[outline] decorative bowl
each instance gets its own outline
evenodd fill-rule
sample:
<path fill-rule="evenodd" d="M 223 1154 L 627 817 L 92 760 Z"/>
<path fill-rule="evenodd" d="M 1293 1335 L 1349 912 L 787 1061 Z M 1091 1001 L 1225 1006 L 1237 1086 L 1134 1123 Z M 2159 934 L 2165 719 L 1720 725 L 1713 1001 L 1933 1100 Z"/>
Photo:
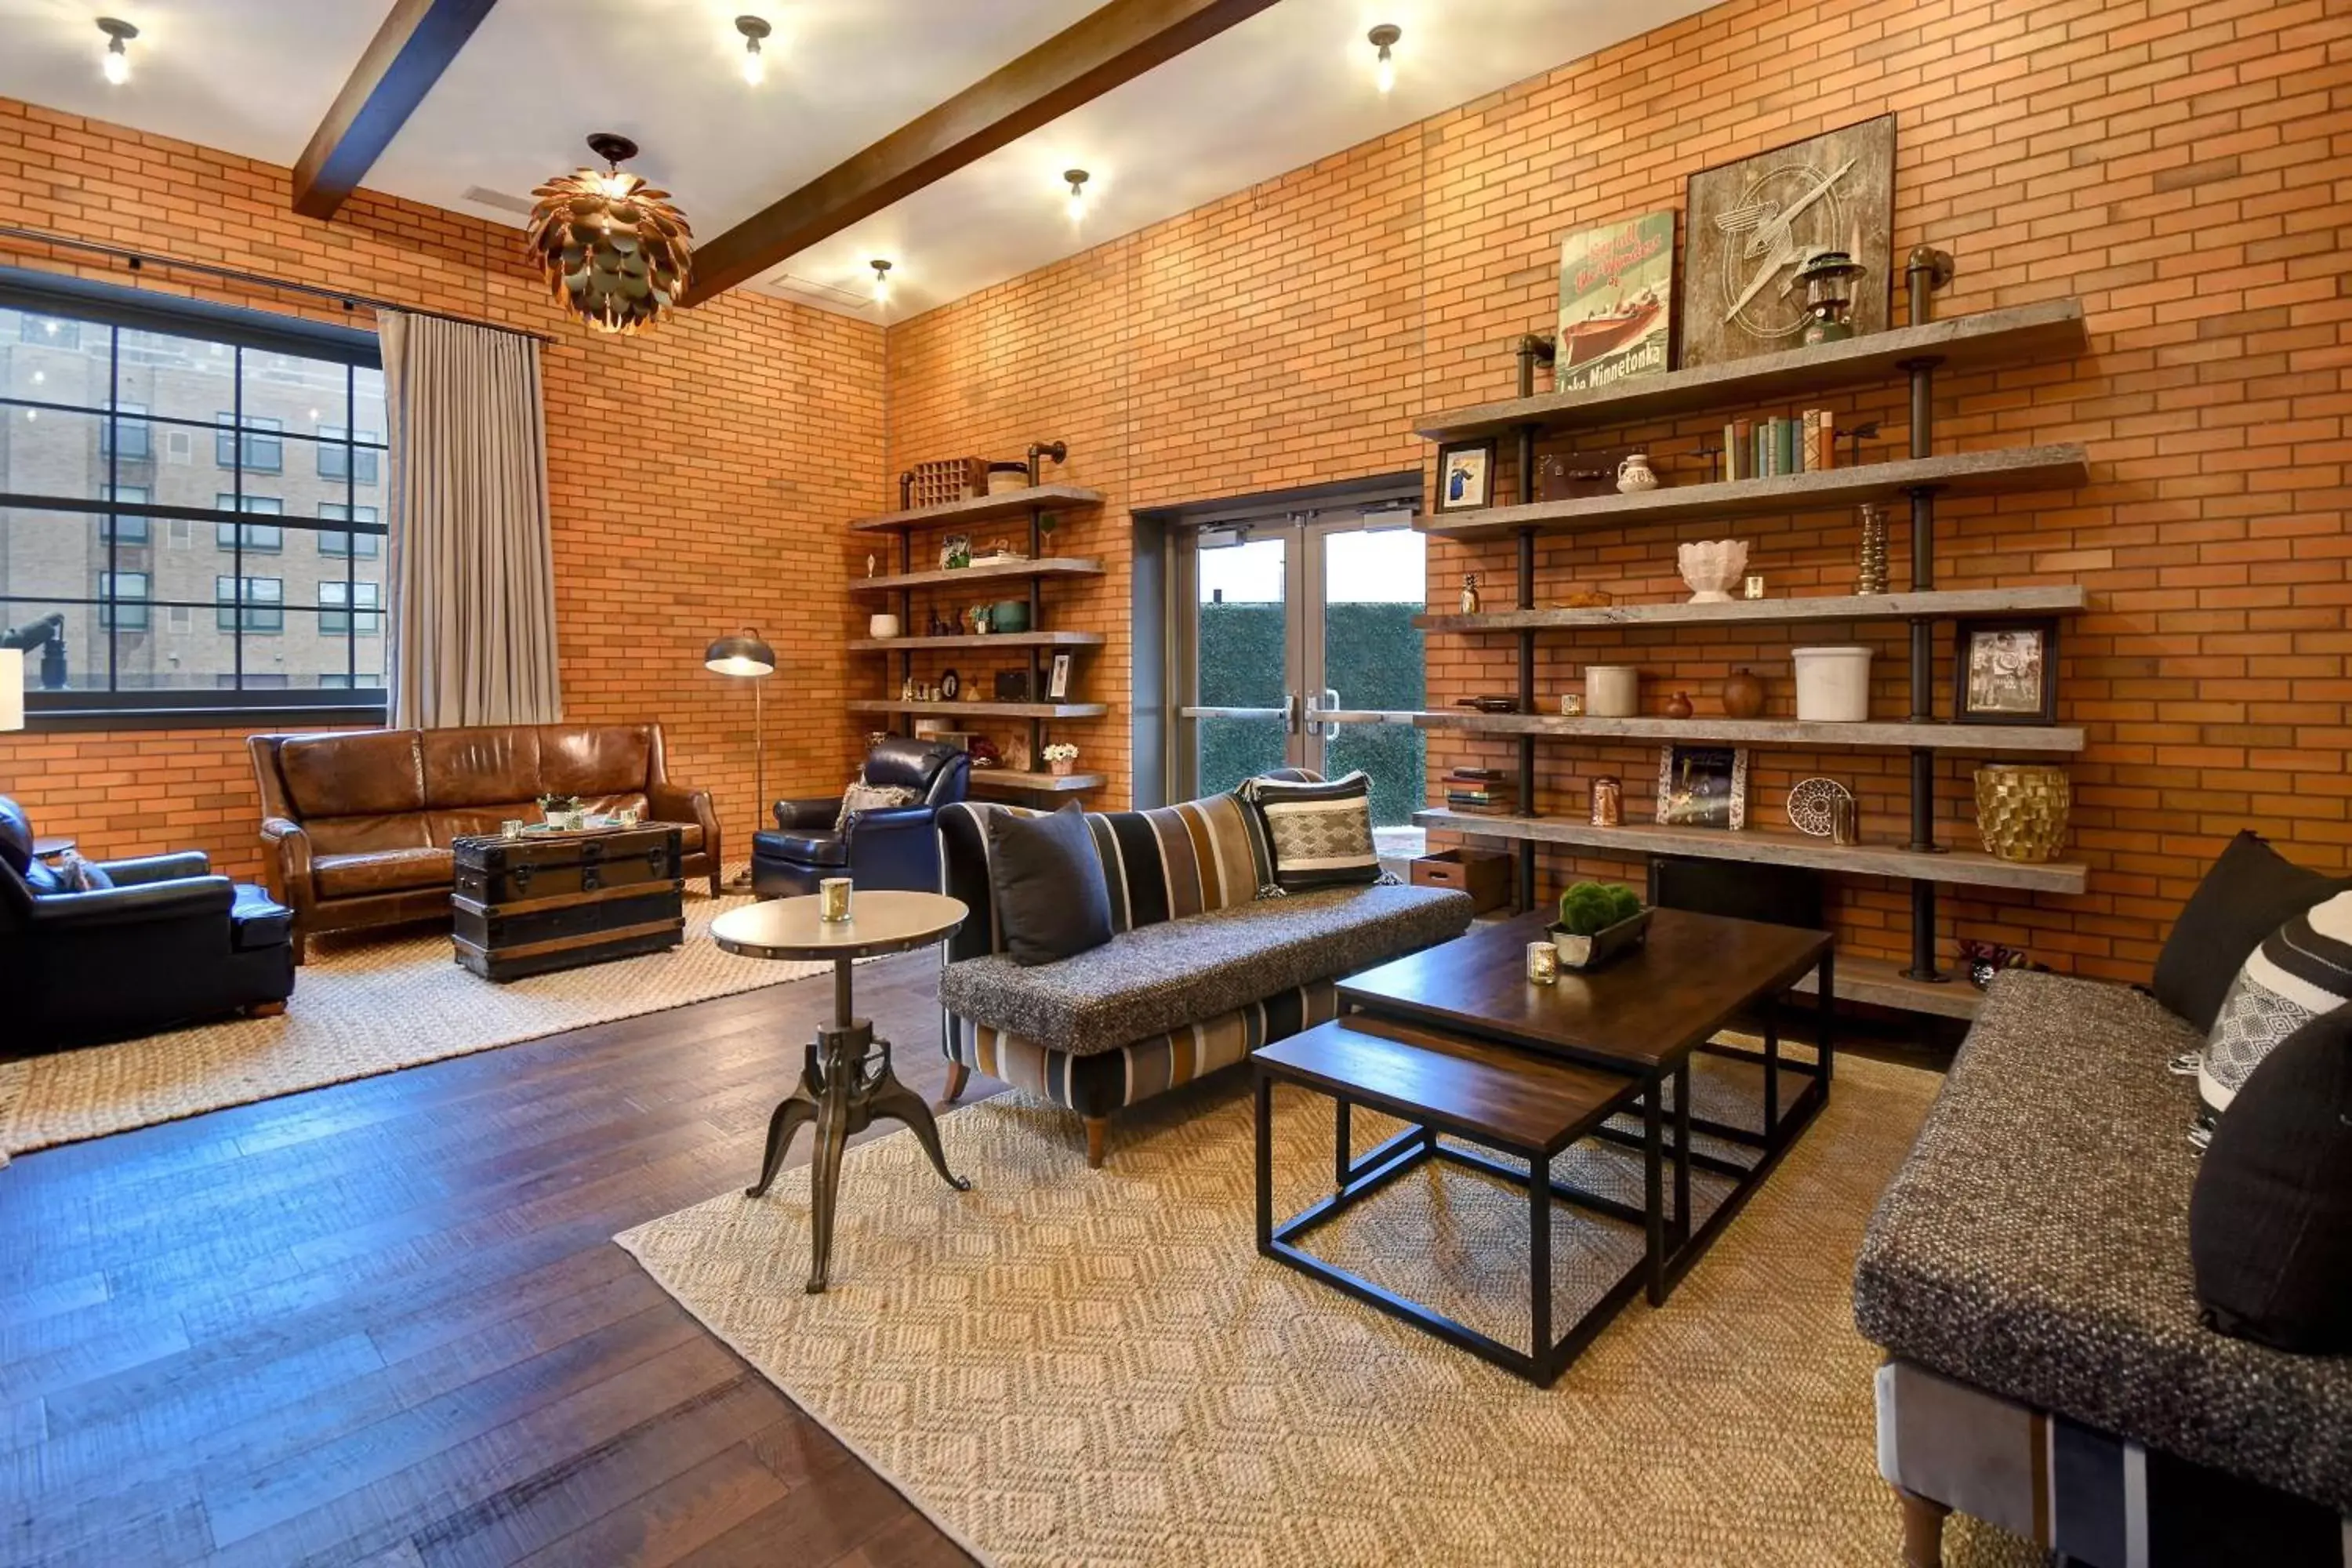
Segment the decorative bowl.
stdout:
<path fill-rule="evenodd" d="M 1693 592 L 1690 603 L 1726 603 L 1733 597 L 1728 590 L 1742 580 L 1748 557 L 1748 542 L 1743 540 L 1722 540 L 1683 543 L 1677 548 L 1680 574 Z"/>
<path fill-rule="evenodd" d="M 1561 969 L 1586 972 L 1596 970 L 1644 946 L 1654 910 L 1646 908 L 1635 915 L 1588 936 L 1570 932 L 1554 923 L 1548 931 L 1558 949 Z"/>

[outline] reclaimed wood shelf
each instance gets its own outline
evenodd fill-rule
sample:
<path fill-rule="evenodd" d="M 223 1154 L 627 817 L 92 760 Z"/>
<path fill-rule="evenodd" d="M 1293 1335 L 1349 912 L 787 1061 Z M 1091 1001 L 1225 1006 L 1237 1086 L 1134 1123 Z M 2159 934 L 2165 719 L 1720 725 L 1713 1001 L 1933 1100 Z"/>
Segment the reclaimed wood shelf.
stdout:
<path fill-rule="evenodd" d="M 1050 557 L 993 564 L 933 570 L 850 579 L 847 586 L 852 593 L 880 593 L 947 584 L 964 581 L 1097 576 L 1103 574 L 1104 567 L 1098 559 Z"/>
<path fill-rule="evenodd" d="M 1912 979 L 1902 973 L 1902 965 L 1887 960 L 1840 952 L 1836 960 L 1833 990 L 1836 1000 L 1966 1020 L 1976 1017 L 1985 996 L 1957 969 L 1945 983 Z M 1809 971 L 1793 989 L 1808 996 L 1817 994 L 1818 971 Z"/>
<path fill-rule="evenodd" d="M 2087 592 L 2078 585 L 2067 585 L 1746 600 L 1705 604 L 1683 602 L 1492 612 L 1473 615 L 1429 614 L 1414 616 L 1412 624 L 1423 631 L 1445 633 L 1496 633 L 1618 627 L 1796 624 L 1821 621 L 1897 620 L 1916 617 L 1955 618 L 2000 615 L 2074 615 L 2087 609 Z"/>
<path fill-rule="evenodd" d="M 1024 515 L 1033 509 L 1098 507 L 1105 499 L 1101 492 L 1071 484 L 1047 484 L 856 520 L 850 525 L 855 531 L 881 531 L 914 527 L 981 522 Z"/>
<path fill-rule="evenodd" d="M 1827 840 L 1752 827 L 1737 831 L 1641 824 L 1599 826 L 1570 818 L 1483 814 L 1433 807 L 1415 812 L 1414 822 L 1424 828 L 1580 847 L 1632 857 L 1667 855 L 1808 868 L 1850 874 L 1880 876 L 1947 884 L 2078 894 L 2084 890 L 2088 873 L 2081 863 L 2022 863 L 2002 860 L 1978 850 L 1951 849 L 1937 854 L 1878 845 L 1834 846 Z"/>
<path fill-rule="evenodd" d="M 1423 416 L 1418 434 L 1433 442 L 1470 439 L 1533 425 L 1550 429 L 1630 423 L 1714 409 L 1736 408 L 1885 378 L 1922 360 L 1951 371 L 1997 369 L 2038 359 L 2082 353 L 2089 345 L 2084 310 L 2079 300 L 2069 299 L 2011 307 L 1812 346 L 1624 380 L 1591 391 L 1546 394 L 1440 411 Z"/>
<path fill-rule="evenodd" d="M 996 647 L 1091 647 L 1103 646 L 1106 640 L 1103 634 L 1076 631 L 1036 631 L 1019 633 L 967 634 L 853 639 L 847 646 L 851 652 L 891 652 L 905 649 L 961 649 Z"/>
<path fill-rule="evenodd" d="M 854 700 L 846 705 L 848 711 L 858 713 L 905 714 L 929 717 L 992 717 L 1049 720 L 1098 718 L 1108 714 L 1108 707 L 1101 703 L 1033 703 L 982 701 L 910 701 L 892 700 Z"/>
<path fill-rule="evenodd" d="M 1640 717 L 1619 719 L 1484 713 L 1463 710 L 1425 712 L 1415 718 L 1421 728 L 1494 734 L 1596 740 L 1636 740 L 1811 746 L 1895 747 L 1971 752 L 2073 753 L 2084 750 L 2086 737 L 2082 727 L 1898 722 L 1807 722 L 1795 720 Z"/>
<path fill-rule="evenodd" d="M 1415 529 L 1435 537 L 1471 540 L 1507 537 L 1527 527 L 1551 533 L 1701 519 L 1832 510 L 1922 489 L 1958 496 L 2077 488 L 2088 482 L 2087 454 L 2080 444 L 2066 443 L 1891 460 L 1759 479 L 1663 486 L 1655 489 L 1430 515 L 1415 520 Z"/>
<path fill-rule="evenodd" d="M 1108 775 L 1077 772 L 1066 775 L 998 768 L 975 768 L 970 772 L 968 787 L 972 794 L 994 795 L 1050 794 L 1072 794 L 1091 792 L 1107 786 Z"/>

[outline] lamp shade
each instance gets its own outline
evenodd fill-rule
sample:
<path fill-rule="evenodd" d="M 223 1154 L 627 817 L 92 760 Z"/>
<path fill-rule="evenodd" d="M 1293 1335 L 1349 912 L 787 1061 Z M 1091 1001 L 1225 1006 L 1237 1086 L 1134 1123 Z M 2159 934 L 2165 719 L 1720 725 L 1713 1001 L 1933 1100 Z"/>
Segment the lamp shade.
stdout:
<path fill-rule="evenodd" d="M 0 649 L 0 731 L 22 730 L 25 726 L 25 654 L 21 648 Z"/>
<path fill-rule="evenodd" d="M 773 674 L 776 666 L 773 649 L 751 628 L 745 628 L 741 633 L 714 640 L 706 649 L 705 667 L 717 673 L 735 677 L 762 677 Z"/>

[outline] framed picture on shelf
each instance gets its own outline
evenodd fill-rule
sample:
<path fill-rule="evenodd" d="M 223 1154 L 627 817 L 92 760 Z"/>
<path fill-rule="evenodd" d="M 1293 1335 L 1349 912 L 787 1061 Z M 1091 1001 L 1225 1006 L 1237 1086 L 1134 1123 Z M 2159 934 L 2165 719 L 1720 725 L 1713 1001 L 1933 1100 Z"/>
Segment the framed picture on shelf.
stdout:
<path fill-rule="evenodd" d="M 1852 305 L 1852 328 L 1858 337 L 1890 326 L 1893 274 L 1892 229 L 1896 118 L 1891 113 L 1694 174 L 1689 179 L 1685 211 L 1680 364 L 1688 368 L 1800 347 L 1808 320 L 1805 286 L 1793 282 L 1798 271 L 1817 251 L 1845 251 L 1863 268 Z"/>
<path fill-rule="evenodd" d="M 1562 243 L 1555 388 L 1559 392 L 1584 391 L 1609 385 L 1628 376 L 1662 373 L 1670 368 L 1676 214 L 1670 209 L 1569 232 Z"/>
<path fill-rule="evenodd" d="M 1956 628 L 1953 714 L 1956 722 L 1989 724 L 2053 724 L 2056 721 L 2057 620 L 2047 618 L 1963 621 Z"/>
<path fill-rule="evenodd" d="M 1493 482 L 1497 445 L 1495 439 L 1487 439 L 1443 445 L 1438 455 L 1438 485 L 1435 510 L 1440 512 L 1485 510 L 1493 504 Z"/>
<path fill-rule="evenodd" d="M 1066 651 L 1054 654 L 1048 677 L 1046 700 L 1050 702 L 1060 703 L 1068 700 L 1073 655 Z"/>
<path fill-rule="evenodd" d="M 1663 826 L 1735 830 L 1745 828 L 1748 757 L 1746 748 L 1668 744 L 1661 747 L 1655 805 L 1656 821 Z"/>

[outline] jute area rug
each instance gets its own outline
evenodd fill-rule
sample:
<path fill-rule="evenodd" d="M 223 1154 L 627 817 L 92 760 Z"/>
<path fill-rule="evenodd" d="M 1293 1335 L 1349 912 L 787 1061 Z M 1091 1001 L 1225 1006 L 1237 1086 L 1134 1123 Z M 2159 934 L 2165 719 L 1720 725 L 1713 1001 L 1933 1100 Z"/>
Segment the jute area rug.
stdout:
<path fill-rule="evenodd" d="M 618 1237 L 668 1291 L 979 1558 L 1001 1564 L 1845 1564 L 1899 1563 L 1899 1510 L 1874 1467 L 1873 1351 L 1852 1327 L 1849 1279 L 1867 1215 L 1910 1145 L 1939 1079 L 1912 1068 L 1845 1059 L 1831 1106 L 1662 1310 L 1632 1303 L 1550 1390 L 1538 1390 L 1255 1253 L 1249 1094 L 1236 1074 L 1167 1097 L 1116 1123 L 1108 1167 L 1088 1172 L 1072 1118 L 1006 1094 L 941 1120 L 950 1165 L 975 1184 L 962 1195 L 940 1184 L 911 1136 L 891 1135 L 848 1152 L 830 1292 L 805 1297 L 807 1171 L 803 1167 L 758 1202 L 730 1193 Z M 1388 1285 L 1524 1344 L 1525 1197 L 1477 1175 L 1427 1166 L 1321 1234 L 1315 1249 Z M 1333 1136 L 1328 1101 L 1285 1089 L 1276 1096 L 1276 1215 L 1296 1213 L 1327 1193 Z M 1563 1213 L 1554 1242 L 1558 1312 L 1588 1290 L 1597 1258 L 1631 1256 L 1612 1227 Z M 1947 1540 L 1951 1563 L 2039 1563 L 2022 1543 L 1956 1520 Z M 1578 1149 L 1563 1155 L 1589 1182 L 1619 1182 L 1638 1169 Z M 1359 1110 L 1356 1140 L 1366 1147 L 1395 1128 Z"/>
<path fill-rule="evenodd" d="M 497 984 L 457 967 L 446 931 L 315 940 L 285 1016 L 238 1019 L 0 1064 L 0 1158 L 288 1094 L 825 973 L 830 965 L 749 960 L 722 952 L 708 937 L 715 916 L 750 899 L 688 894 L 686 942 L 679 949 Z"/>

